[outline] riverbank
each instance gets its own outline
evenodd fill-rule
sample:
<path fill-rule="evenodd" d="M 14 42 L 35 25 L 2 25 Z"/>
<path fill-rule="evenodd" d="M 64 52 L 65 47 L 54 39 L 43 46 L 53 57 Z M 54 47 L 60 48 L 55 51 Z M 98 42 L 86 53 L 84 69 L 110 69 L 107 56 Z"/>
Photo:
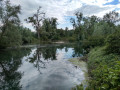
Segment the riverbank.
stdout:
<path fill-rule="evenodd" d="M 85 89 L 88 90 L 98 90 L 96 89 L 103 90 L 120 90 L 120 75 L 119 77 L 120 73 L 120 55 L 115 54 L 111 53 L 112 54 L 106 54 L 105 47 L 95 47 L 97 48 L 93 48 L 88 54 L 88 58 L 87 56 L 88 62 L 87 60 L 88 68 L 88 75 L 89 79 L 88 82 L 89 86 Z M 77 90 L 83 90 L 80 88 L 84 86 L 81 85 L 77 86 L 76 85 Z M 79 65 L 79 62 L 74 63 L 76 61 L 71 61 L 76 65 Z"/>
<path fill-rule="evenodd" d="M 105 47 L 106 46 L 102 47 L 97 47 L 91 50 L 88 55 L 88 73 L 90 78 L 89 83 L 89 87 L 87 87 L 93 90 L 99 89 L 102 90 L 120 90 L 120 75 L 119 77 L 120 73 L 120 56 L 116 54 L 110 53 L 112 54 L 106 54 Z"/>

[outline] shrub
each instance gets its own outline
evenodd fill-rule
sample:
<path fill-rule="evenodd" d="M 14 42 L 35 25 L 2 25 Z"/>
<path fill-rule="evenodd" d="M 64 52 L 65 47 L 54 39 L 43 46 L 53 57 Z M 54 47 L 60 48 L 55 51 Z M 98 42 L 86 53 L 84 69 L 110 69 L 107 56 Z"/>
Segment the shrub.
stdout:
<path fill-rule="evenodd" d="M 106 56 L 104 49 L 105 51 L 105 47 L 97 47 L 93 49 L 92 49 L 88 55 L 88 61 L 89 77 L 90 77 L 88 89 L 87 88 L 87 90 L 91 89 L 89 90 L 119 90 L 120 88 L 120 75 L 119 77 L 120 73 L 120 57 L 118 55 L 112 54 L 107 54 Z"/>

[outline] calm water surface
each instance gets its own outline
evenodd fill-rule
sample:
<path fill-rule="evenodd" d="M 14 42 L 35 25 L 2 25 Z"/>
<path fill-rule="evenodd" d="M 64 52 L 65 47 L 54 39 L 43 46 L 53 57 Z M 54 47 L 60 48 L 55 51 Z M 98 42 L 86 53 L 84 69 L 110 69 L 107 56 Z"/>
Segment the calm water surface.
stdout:
<path fill-rule="evenodd" d="M 11 49 L 0 52 L 0 90 L 69 90 L 73 87 L 79 84 L 83 81 L 85 80 L 85 78 L 83 70 L 81 68 L 77 68 L 72 64 L 68 61 L 71 58 L 78 57 L 82 56 L 83 52 L 83 49 L 78 45 L 61 45 L 55 44 L 57 45 L 42 45 L 29 47 L 18 49 Z"/>

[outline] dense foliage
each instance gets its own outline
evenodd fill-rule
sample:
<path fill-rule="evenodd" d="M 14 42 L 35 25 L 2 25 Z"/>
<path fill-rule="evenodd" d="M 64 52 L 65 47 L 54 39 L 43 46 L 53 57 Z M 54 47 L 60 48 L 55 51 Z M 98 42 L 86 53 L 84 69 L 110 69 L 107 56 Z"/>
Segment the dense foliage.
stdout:
<path fill-rule="evenodd" d="M 93 90 L 99 89 L 100 90 L 119 90 L 120 88 L 120 75 L 119 77 L 120 73 L 120 56 L 119 56 L 115 54 L 108 54 L 106 55 L 105 47 L 98 47 L 96 48 L 95 48 L 91 51 L 90 52 L 88 56 L 88 64 L 90 79 L 88 88 L 92 89 Z"/>
<path fill-rule="evenodd" d="M 14 45 L 20 44 L 21 43 L 20 39 L 21 41 L 20 37 L 21 37 L 19 34 L 18 29 L 17 31 L 16 26 L 17 28 L 20 22 L 18 15 L 20 12 L 20 6 L 13 6 L 11 5 L 9 0 L 5 1 L 0 1 L 1 5 L 0 9 L 1 8 L 0 18 L 0 22 L 2 25 L 0 27 L 1 31 L 0 36 L 0 48 L 2 45 L 2 47 L 7 45 L 9 44 L 10 46 L 13 45 L 14 42 Z"/>
<path fill-rule="evenodd" d="M 1 12 L 0 15 L 0 24 L 1 22 L 0 29 L 0 47 L 1 49 L 5 48 L 9 46 L 11 47 L 12 46 L 16 46 L 26 43 L 31 43 L 35 37 L 35 33 L 31 32 L 32 31 L 28 29 L 23 27 L 22 25 L 21 27 L 19 16 L 17 15 L 19 15 L 21 10 L 20 6 L 11 5 L 10 1 L 8 0 L 1 0 L 0 3 L 1 4 L 0 7 Z"/>
<path fill-rule="evenodd" d="M 113 53 L 120 54 L 120 32 L 117 32 L 108 36 L 105 42 L 106 42 L 106 49 L 107 53 Z"/>

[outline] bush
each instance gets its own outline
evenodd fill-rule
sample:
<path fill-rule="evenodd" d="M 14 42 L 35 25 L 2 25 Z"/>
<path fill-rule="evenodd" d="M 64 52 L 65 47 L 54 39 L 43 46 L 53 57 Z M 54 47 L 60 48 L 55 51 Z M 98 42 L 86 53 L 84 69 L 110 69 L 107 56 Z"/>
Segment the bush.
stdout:
<path fill-rule="evenodd" d="M 114 53 L 119 54 L 120 52 L 120 32 L 118 32 L 113 34 L 112 34 L 107 37 L 105 41 L 106 45 L 106 52 L 109 53 Z"/>
<path fill-rule="evenodd" d="M 88 61 L 89 77 L 90 77 L 88 89 L 87 88 L 87 90 L 91 89 L 89 90 L 120 90 L 120 75 L 119 77 L 120 73 L 120 58 L 119 56 L 114 54 L 110 54 L 106 55 L 104 49 L 106 48 L 104 47 L 98 47 L 93 49 L 92 49 L 88 55 Z"/>

